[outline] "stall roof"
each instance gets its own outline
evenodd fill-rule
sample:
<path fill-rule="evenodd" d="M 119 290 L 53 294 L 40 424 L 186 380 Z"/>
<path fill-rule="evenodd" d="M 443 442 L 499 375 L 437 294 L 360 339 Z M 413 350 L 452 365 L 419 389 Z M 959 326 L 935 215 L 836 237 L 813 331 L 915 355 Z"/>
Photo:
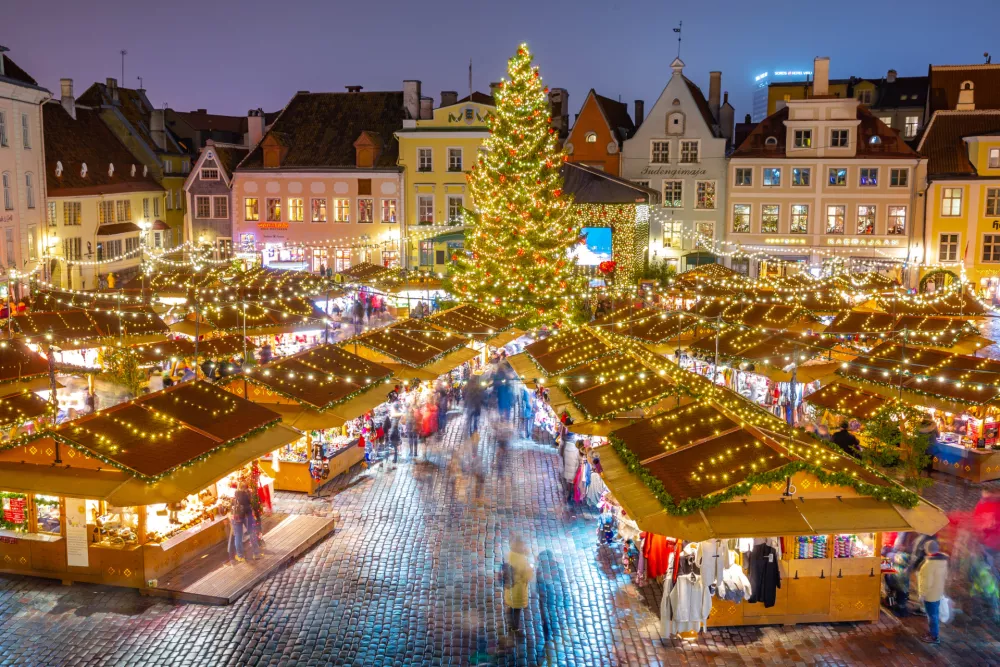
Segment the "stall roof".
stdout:
<path fill-rule="evenodd" d="M 920 394 L 928 394 L 971 405 L 996 404 L 1000 398 L 1000 361 L 974 356 L 955 354 L 943 350 L 903 345 L 896 342 L 886 342 L 850 362 L 839 371 L 842 375 L 850 376 L 862 381 L 898 387 Z"/>
<path fill-rule="evenodd" d="M 14 425 L 39 417 L 49 415 L 53 413 L 52 403 L 29 391 L 15 393 L 0 397 L 0 428 L 9 428 Z"/>
<path fill-rule="evenodd" d="M 241 334 L 226 335 L 204 338 L 198 341 L 197 348 L 199 356 L 215 358 L 228 357 L 235 355 L 243 355 L 244 347 L 249 355 L 259 346 L 248 337 L 244 338 Z M 192 353 L 194 349 L 194 343 L 191 341 Z M 202 334 L 208 333 L 202 329 Z"/>
<path fill-rule="evenodd" d="M 278 414 L 237 397 L 209 383 L 200 381 L 184 383 L 86 416 L 64 424 L 53 431 L 53 435 L 67 444 L 88 451 L 100 459 L 149 481 L 274 424 L 279 418 Z"/>
<path fill-rule="evenodd" d="M 31 298 L 30 310 L 41 312 L 67 310 L 79 310 L 117 308 L 120 302 L 123 310 L 131 310 L 140 309 L 144 304 L 141 295 L 136 291 L 94 292 L 85 292 L 46 290 L 38 293 Z"/>
<path fill-rule="evenodd" d="M 337 273 L 340 278 L 337 282 L 366 283 L 373 283 L 399 279 L 399 270 L 390 268 L 369 262 L 361 262 Z"/>
<path fill-rule="evenodd" d="M 513 322 L 505 318 L 493 315 L 482 309 L 471 305 L 462 305 L 433 315 L 425 319 L 436 327 L 469 336 L 480 341 L 491 340 L 498 335 L 509 330 L 513 327 Z"/>
<path fill-rule="evenodd" d="M 302 297 L 274 297 L 243 304 L 235 302 L 222 303 L 215 305 L 206 305 L 204 315 L 218 330 L 240 332 L 245 328 L 250 331 L 279 327 L 291 331 L 307 329 L 323 329 L 328 319 L 327 315 L 316 307 L 310 299 Z M 246 308 L 246 315 L 244 319 L 244 304 Z"/>
<path fill-rule="evenodd" d="M 726 301 L 706 300 L 695 304 L 688 312 L 699 317 L 707 324 L 712 320 L 720 319 L 725 323 L 742 325 L 750 328 L 777 331 L 796 331 L 811 327 L 817 327 L 818 323 L 807 310 L 795 304 L 789 305 L 778 303 L 762 303 L 748 299 Z"/>
<path fill-rule="evenodd" d="M 558 332 L 543 339 L 538 340 L 526 346 L 523 352 L 547 375 L 561 373 L 581 364 L 589 362 L 612 353 L 612 349 L 586 327 Z"/>
<path fill-rule="evenodd" d="M 117 311 L 101 310 L 73 310 L 27 313 L 14 318 L 14 326 L 27 341 L 50 342 L 64 349 L 71 349 L 92 346 L 101 340 L 122 337 L 129 338 L 164 335 L 170 330 L 158 315 L 149 308 Z"/>
<path fill-rule="evenodd" d="M 557 378 L 552 378 L 547 384 L 557 384 L 583 412 L 590 421 L 598 420 L 644 406 L 675 390 L 675 385 L 659 375 L 656 371 L 647 367 L 630 355 L 623 353 L 616 353 L 576 367 Z"/>
<path fill-rule="evenodd" d="M 468 343 L 469 339 L 451 332 L 441 331 L 424 320 L 418 319 L 406 319 L 385 327 L 368 332 L 347 341 L 343 345 L 356 343 L 398 362 L 416 368 L 427 366 L 441 359 L 446 355 L 463 347 Z"/>
<path fill-rule="evenodd" d="M 921 295 L 915 296 L 894 294 L 890 295 L 883 294 L 876 297 L 875 304 L 879 309 L 889 313 L 926 316 L 930 315 L 960 317 L 982 317 L 990 312 L 980 300 L 968 291 L 963 292 L 956 290 L 940 295 Z"/>
<path fill-rule="evenodd" d="M 226 285 L 243 290 L 253 290 L 268 294 L 296 296 L 309 296 L 324 293 L 334 288 L 333 282 L 327 278 L 303 271 L 285 270 L 266 267 L 256 267 L 243 272 L 228 272 L 224 278 Z"/>
<path fill-rule="evenodd" d="M 30 349 L 23 341 L 16 339 L 0 341 L 0 385 L 16 382 L 47 375 L 49 371 L 48 363 L 45 358 Z"/>
<path fill-rule="evenodd" d="M 260 367 L 247 374 L 247 380 L 318 410 L 322 410 L 350 399 L 357 395 L 376 388 L 392 376 L 392 370 L 351 353 L 336 345 L 328 344 L 313 348 Z"/>
<path fill-rule="evenodd" d="M 590 324 L 591 327 L 620 334 L 651 344 L 666 343 L 676 339 L 690 329 L 701 323 L 701 318 L 689 315 L 682 311 L 665 311 L 653 308 L 638 308 L 628 303 Z"/>
<path fill-rule="evenodd" d="M 825 333 L 842 335 L 875 334 L 884 334 L 892 331 L 897 318 L 887 313 L 851 310 L 840 312 L 829 326 L 825 329 Z"/>
<path fill-rule="evenodd" d="M 834 413 L 864 420 L 868 419 L 889 401 L 886 397 L 838 382 L 833 382 L 806 396 L 803 400 L 815 406 L 827 409 Z"/>
<path fill-rule="evenodd" d="M 714 333 L 695 340 L 690 343 L 689 348 L 692 352 L 712 356 L 718 351 L 720 358 L 741 358 L 745 351 L 755 348 L 774 337 L 771 332 L 749 329 L 739 325 L 724 325 L 717 337 Z M 718 347 L 715 346 L 718 337 Z"/>

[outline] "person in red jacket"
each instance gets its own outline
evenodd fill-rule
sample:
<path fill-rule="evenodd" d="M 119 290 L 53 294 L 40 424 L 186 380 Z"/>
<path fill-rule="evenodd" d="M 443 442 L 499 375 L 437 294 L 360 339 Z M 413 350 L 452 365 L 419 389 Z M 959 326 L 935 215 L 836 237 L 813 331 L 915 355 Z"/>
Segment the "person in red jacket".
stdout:
<path fill-rule="evenodd" d="M 973 511 L 973 520 L 972 525 L 979 531 L 981 544 L 993 557 L 994 562 L 1000 554 L 1000 494 L 992 490 L 984 489 L 980 500 Z"/>

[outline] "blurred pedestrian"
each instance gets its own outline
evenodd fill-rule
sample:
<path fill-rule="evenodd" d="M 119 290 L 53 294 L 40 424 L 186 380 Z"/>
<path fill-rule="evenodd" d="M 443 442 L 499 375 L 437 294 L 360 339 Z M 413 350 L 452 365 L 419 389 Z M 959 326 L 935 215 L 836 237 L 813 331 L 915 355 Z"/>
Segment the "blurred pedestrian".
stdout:
<path fill-rule="evenodd" d="M 535 574 L 526 545 L 520 536 L 511 537 L 510 550 L 505 560 L 503 573 L 504 585 L 504 602 L 507 608 L 510 626 L 518 636 L 523 636 L 522 623 L 523 610 L 529 605 L 530 585 L 534 580 Z"/>
<path fill-rule="evenodd" d="M 944 592 L 948 571 L 948 557 L 940 551 L 938 541 L 931 539 L 924 544 L 926 558 L 918 572 L 918 588 L 919 594 L 924 603 L 928 621 L 928 634 L 920 638 L 926 643 L 939 644 L 940 607 Z"/>
<path fill-rule="evenodd" d="M 560 598 L 561 575 L 559 566 L 550 550 L 545 550 L 539 555 L 536 576 L 536 583 L 543 634 L 545 641 L 552 639 L 557 632 L 558 626 L 558 614 L 561 607 Z"/>

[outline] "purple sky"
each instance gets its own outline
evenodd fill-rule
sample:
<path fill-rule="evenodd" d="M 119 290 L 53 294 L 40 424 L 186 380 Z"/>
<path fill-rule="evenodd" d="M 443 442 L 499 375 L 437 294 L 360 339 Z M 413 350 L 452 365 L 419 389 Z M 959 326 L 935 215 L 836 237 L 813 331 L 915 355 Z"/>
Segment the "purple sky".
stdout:
<path fill-rule="evenodd" d="M 667 81 L 678 44 L 672 29 L 683 19 L 685 73 L 707 92 L 708 70 L 720 69 L 739 121 L 750 109 L 753 75 L 768 69 L 809 69 L 814 55 L 831 56 L 831 77 L 881 76 L 892 67 L 902 76 L 926 74 L 928 64 L 982 63 L 982 52 L 991 50 L 1000 63 L 1000 3 L 995 0 L 961 0 L 962 11 L 946 11 L 934 0 L 870 0 L 857 4 L 773 0 L 766 2 L 715 0 L 710 12 L 705 2 L 646 0 L 512 0 L 484 3 L 431 0 L 292 0 L 177 0 L 164 4 L 126 0 L 21 2 L 5 8 L 0 43 L 11 49 L 10 56 L 57 96 L 60 77 L 73 77 L 78 96 L 92 82 L 120 76 L 120 49 L 127 49 L 124 85 L 136 88 L 141 75 L 151 101 L 180 110 L 206 108 L 215 113 L 242 114 L 251 107 L 279 110 L 297 90 L 342 91 L 347 84 L 361 84 L 368 90 L 400 90 L 402 79 L 421 79 L 424 94 L 438 99 L 443 88 L 467 92 L 469 58 L 474 60 L 474 87 L 483 91 L 503 74 L 506 61 L 521 40 L 530 44 L 547 85 L 569 89 L 571 111 L 578 111 L 588 89 L 622 100 L 646 99 L 648 109 Z"/>

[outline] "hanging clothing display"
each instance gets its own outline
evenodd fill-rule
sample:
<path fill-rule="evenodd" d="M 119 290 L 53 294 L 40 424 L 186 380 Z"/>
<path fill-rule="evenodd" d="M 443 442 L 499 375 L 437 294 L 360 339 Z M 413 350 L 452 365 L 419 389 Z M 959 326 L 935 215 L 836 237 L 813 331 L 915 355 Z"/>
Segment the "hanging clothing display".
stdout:
<path fill-rule="evenodd" d="M 643 541 L 643 552 L 647 565 L 647 575 L 651 578 L 657 578 L 666 573 L 671 555 L 679 551 L 680 541 L 660 535 L 646 532 L 641 534 Z"/>
<path fill-rule="evenodd" d="M 696 557 L 696 563 L 700 570 L 707 594 L 714 595 L 718 586 L 722 582 L 724 573 L 731 563 L 729 557 L 729 550 L 726 542 L 720 539 L 710 539 L 697 544 Z"/>
<path fill-rule="evenodd" d="M 718 587 L 716 593 L 721 598 L 733 602 L 738 602 L 750 598 L 752 594 L 752 589 L 749 581 L 742 568 L 737 561 L 737 555 L 731 552 L 730 557 L 731 565 L 724 570 L 721 583 Z"/>
<path fill-rule="evenodd" d="M 679 571 L 670 589 L 667 616 L 661 619 L 665 636 L 680 632 L 699 631 L 704 628 L 712 606 L 711 596 L 707 594 L 701 575 L 697 572 L 696 557 L 697 546 L 692 544 L 685 547 L 680 558 Z"/>
<path fill-rule="evenodd" d="M 781 587 L 779 562 L 780 557 L 775 549 L 767 544 L 756 544 L 749 555 L 749 578 L 751 586 L 752 594 L 748 602 L 752 603 L 763 602 L 766 608 L 774 607 L 776 600 L 776 590 Z"/>

